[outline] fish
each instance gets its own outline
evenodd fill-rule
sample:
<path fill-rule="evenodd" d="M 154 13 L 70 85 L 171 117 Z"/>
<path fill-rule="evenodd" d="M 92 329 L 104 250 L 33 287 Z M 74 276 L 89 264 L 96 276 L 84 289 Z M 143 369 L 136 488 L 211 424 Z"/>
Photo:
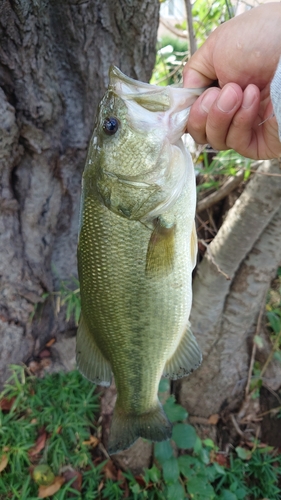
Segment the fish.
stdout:
<path fill-rule="evenodd" d="M 138 81 L 126 76 L 114 65 L 109 70 L 109 86 L 100 103 L 83 174 L 78 248 L 77 254 L 81 296 L 81 314 L 77 332 L 76 357 L 78 368 L 85 377 L 97 385 L 110 386 L 113 374 L 117 390 L 117 398 L 113 414 L 107 453 L 114 454 L 128 448 L 140 437 L 157 442 L 171 438 L 172 427 L 158 399 L 158 386 L 162 376 L 175 380 L 189 374 L 201 364 L 202 355 L 191 330 L 189 320 L 192 298 L 192 272 L 196 264 L 197 252 L 197 240 L 195 224 L 196 191 L 194 169 L 191 158 L 181 139 L 185 129 L 190 107 L 202 91 L 195 89 L 176 88 L 172 86 L 162 87 Z"/>

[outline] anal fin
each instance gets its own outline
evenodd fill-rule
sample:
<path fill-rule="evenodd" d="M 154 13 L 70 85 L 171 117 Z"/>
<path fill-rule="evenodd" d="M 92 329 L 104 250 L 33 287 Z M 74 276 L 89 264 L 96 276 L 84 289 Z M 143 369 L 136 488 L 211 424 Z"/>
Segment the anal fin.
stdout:
<path fill-rule="evenodd" d="M 195 338 L 190 328 L 190 325 L 188 324 L 187 328 L 175 352 L 172 356 L 167 362 L 164 369 L 163 376 L 175 380 L 183 377 L 189 374 L 193 371 L 200 366 L 202 359 L 202 355 Z"/>
<path fill-rule="evenodd" d="M 76 345 L 76 360 L 79 371 L 89 380 L 99 385 L 107 386 L 111 385 L 112 375 L 111 367 L 109 363 L 104 357 L 95 342 L 93 334 L 90 331 L 81 313 L 77 334 Z"/>

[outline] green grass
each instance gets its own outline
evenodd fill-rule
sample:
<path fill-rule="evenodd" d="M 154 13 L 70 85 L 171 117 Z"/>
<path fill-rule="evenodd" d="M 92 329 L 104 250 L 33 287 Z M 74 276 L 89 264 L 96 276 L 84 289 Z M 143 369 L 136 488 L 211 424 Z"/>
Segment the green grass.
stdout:
<path fill-rule="evenodd" d="M 98 398 L 94 391 L 95 387 L 87 381 L 76 371 L 65 374 L 46 375 L 42 380 L 27 374 L 23 367 L 14 366 L 12 375 L 0 397 L 3 409 L 0 413 L 0 463 L 7 462 L 0 475 L 0 500 L 38 500 L 39 484 L 53 482 L 54 476 L 61 476 L 68 468 L 81 477 L 82 486 L 76 487 L 73 479 L 67 480 L 51 498 L 58 500 L 73 498 L 84 500 L 102 499 L 115 500 L 126 498 L 133 500 L 176 500 L 187 499 L 206 500 L 279 499 L 281 494 L 278 484 L 281 474 L 281 458 L 271 447 L 263 448 L 257 442 L 252 450 L 237 446 L 236 452 L 229 456 L 222 454 L 210 439 L 200 440 L 193 426 L 188 423 L 186 410 L 176 403 L 174 396 L 169 396 L 164 405 L 168 417 L 174 423 L 172 440 L 154 444 L 154 464 L 140 476 L 135 477 L 129 472 L 116 474 L 116 479 L 107 479 L 104 473 L 105 461 L 85 443 L 91 435 L 95 435 L 99 409 Z M 159 386 L 160 399 L 169 387 L 169 382 L 164 378 Z"/>

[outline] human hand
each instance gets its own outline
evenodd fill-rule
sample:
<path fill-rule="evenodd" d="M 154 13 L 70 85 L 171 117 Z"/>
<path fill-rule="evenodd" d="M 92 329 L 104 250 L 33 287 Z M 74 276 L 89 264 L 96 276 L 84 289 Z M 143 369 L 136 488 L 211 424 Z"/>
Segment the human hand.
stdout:
<path fill-rule="evenodd" d="M 191 108 L 187 126 L 189 132 L 198 143 L 209 143 L 216 149 L 234 149 L 242 155 L 257 159 L 275 158 L 281 154 L 281 145 L 278 134 L 278 127 L 276 118 L 272 116 L 273 112 L 270 96 L 270 84 L 276 69 L 281 52 L 280 22 L 281 18 L 281 3 L 271 3 L 260 6 L 230 20 L 217 28 L 203 45 L 191 58 L 186 65 L 183 72 L 184 86 L 191 88 L 208 86 L 217 79 L 221 88 L 210 88 L 202 94 Z"/>

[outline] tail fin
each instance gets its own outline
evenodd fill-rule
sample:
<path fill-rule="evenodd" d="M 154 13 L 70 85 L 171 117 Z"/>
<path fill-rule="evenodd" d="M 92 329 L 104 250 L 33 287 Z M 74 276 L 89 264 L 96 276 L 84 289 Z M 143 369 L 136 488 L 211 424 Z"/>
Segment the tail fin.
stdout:
<path fill-rule="evenodd" d="M 150 411 L 141 415 L 131 414 L 126 414 L 115 407 L 114 411 L 109 439 L 108 450 L 108 454 L 115 454 L 128 448 L 140 437 L 154 441 L 161 441 L 169 439 L 172 433 L 172 425 L 168 419 L 159 401 L 157 407 Z"/>

